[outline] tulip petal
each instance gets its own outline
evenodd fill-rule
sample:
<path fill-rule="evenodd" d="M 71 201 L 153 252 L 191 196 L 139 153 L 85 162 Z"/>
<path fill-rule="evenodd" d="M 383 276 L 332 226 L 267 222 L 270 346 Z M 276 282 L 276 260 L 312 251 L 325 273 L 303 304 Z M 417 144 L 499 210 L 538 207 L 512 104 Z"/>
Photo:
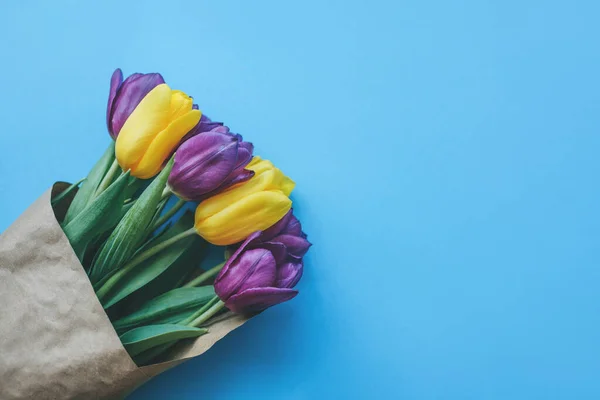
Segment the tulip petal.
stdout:
<path fill-rule="evenodd" d="M 254 147 L 252 143 L 248 142 L 243 142 L 241 136 L 238 138 L 239 144 L 238 154 L 237 167 L 245 167 L 251 160 Z"/>
<path fill-rule="evenodd" d="M 190 139 L 183 143 L 176 152 L 174 166 L 169 179 L 169 185 L 180 197 L 190 200 L 199 200 L 207 193 L 222 185 L 232 173 L 237 157 L 238 143 L 234 136 L 212 132 L 205 132 Z"/>
<path fill-rule="evenodd" d="M 277 271 L 276 286 L 282 288 L 294 288 L 301 278 L 303 273 L 303 263 L 300 259 L 300 261 L 290 262 L 285 263 L 279 266 Z"/>
<path fill-rule="evenodd" d="M 258 244 L 255 248 L 261 248 L 266 249 L 271 252 L 277 264 L 281 263 L 286 259 L 287 253 L 285 245 L 281 243 L 275 242 L 266 242 L 259 245 Z M 254 246 L 249 246 L 249 248 L 254 248 Z"/>
<path fill-rule="evenodd" d="M 226 257 L 227 261 L 217 276 L 216 280 L 219 280 L 219 277 L 223 275 L 228 271 L 229 267 L 240 255 L 240 254 L 260 237 L 260 231 L 257 231 L 250 234 L 239 247 L 238 246 L 229 257 Z"/>
<path fill-rule="evenodd" d="M 270 251 L 263 248 L 244 250 L 238 257 L 228 260 L 228 268 L 221 271 L 214 283 L 215 291 L 220 298 L 225 301 L 234 294 L 250 288 L 261 287 L 268 287 L 274 284 L 276 277 L 276 262 Z"/>
<path fill-rule="evenodd" d="M 277 168 L 268 160 L 264 160 L 262 159 L 258 156 L 254 156 L 252 160 L 247 166 L 247 168 L 252 170 L 255 171 L 256 175 L 259 175 L 267 171 L 271 171 Z"/>
<path fill-rule="evenodd" d="M 228 178 L 227 178 L 225 183 L 218 191 L 224 190 L 227 187 L 232 186 L 239 183 L 244 182 L 250 179 L 254 176 L 254 172 L 249 170 L 242 169 L 238 170 L 232 172 Z"/>
<path fill-rule="evenodd" d="M 118 90 L 123 82 L 123 75 L 121 69 L 117 68 L 113 73 L 110 83 L 110 87 L 108 100 L 106 117 L 107 127 L 110 134 L 115 140 L 116 134 L 113 133 L 112 125 L 111 120 L 111 116 L 113 108 L 113 103 L 116 96 Z"/>
<path fill-rule="evenodd" d="M 263 160 L 255 156 L 252 161 L 248 164 L 246 168 L 255 171 L 255 175 L 261 175 L 265 173 L 273 171 L 274 172 L 273 185 L 280 189 L 288 196 L 290 195 L 295 186 L 295 182 L 285 175 L 284 175 L 282 171 L 274 166 L 269 160 Z"/>
<path fill-rule="evenodd" d="M 291 220 L 293 216 L 293 209 L 290 209 L 287 214 L 276 223 L 267 229 L 262 232 L 261 239 L 265 241 L 269 241 L 274 237 L 278 235 L 285 230 L 288 224 Z"/>
<path fill-rule="evenodd" d="M 250 179 L 254 176 L 254 172 L 243 169 L 240 171 L 233 171 L 230 175 L 224 182 L 224 183 L 215 189 L 197 198 L 197 201 L 201 201 L 209 198 L 218 194 L 235 185 L 246 181 Z"/>
<path fill-rule="evenodd" d="M 310 248 L 311 244 L 309 241 L 302 237 L 293 235 L 283 234 L 276 237 L 270 240 L 273 242 L 280 243 L 284 245 L 286 249 L 288 254 L 296 258 L 302 258 Z"/>
<path fill-rule="evenodd" d="M 130 76 L 124 81 L 120 87 L 112 105 L 110 118 L 110 127 L 115 136 L 119 134 L 127 120 L 143 99 L 157 86 L 165 83 L 161 75 L 157 73 L 143 74 L 138 73 Z"/>
<path fill-rule="evenodd" d="M 274 285 L 277 271 L 276 266 L 276 262 L 273 255 L 268 249 L 260 249 L 246 250 L 240 259 L 240 263 L 248 259 L 253 264 L 240 271 L 237 271 L 230 268 L 230 273 L 237 274 L 245 274 L 241 278 L 240 284 L 236 287 L 235 292 L 238 293 L 248 289 L 260 287 L 269 287 Z"/>
<path fill-rule="evenodd" d="M 218 127 L 223 126 L 223 123 L 221 122 L 212 121 L 211 119 L 204 114 L 203 113 L 199 122 L 181 141 L 186 141 L 197 135 L 201 133 L 210 131 Z M 192 109 L 198 109 L 198 105 L 194 104 Z M 227 127 L 227 133 L 229 130 Z"/>
<path fill-rule="evenodd" d="M 253 178 L 242 185 L 237 186 L 210 198 L 202 202 L 200 207 L 197 211 L 197 218 L 204 219 L 216 214 L 228 205 L 238 202 L 252 194 L 268 190 L 279 191 L 274 183 L 276 180 L 276 171 L 271 170 L 263 173 L 259 176 L 255 175 Z"/>
<path fill-rule="evenodd" d="M 193 101 L 191 97 L 186 94 L 182 91 L 178 90 L 172 90 L 171 97 L 171 101 L 170 108 L 171 110 L 170 119 L 174 120 L 186 114 L 193 106 Z"/>
<path fill-rule="evenodd" d="M 171 96 L 171 89 L 165 84 L 161 84 L 152 89 L 141 101 L 125 122 L 119 133 L 116 143 L 116 156 L 122 168 L 125 170 L 131 169 L 136 166 L 158 133 L 165 129 L 169 123 L 169 119 Z M 115 118 L 113 118 L 113 127 L 115 122 Z"/>
<path fill-rule="evenodd" d="M 279 185 L 282 191 L 288 196 L 289 196 L 295 187 L 295 183 L 292 179 L 287 176 L 284 176 L 284 177 L 280 184 Z"/>
<path fill-rule="evenodd" d="M 181 116 L 172 122 L 152 140 L 142 158 L 137 165 L 132 168 L 132 175 L 142 179 L 147 179 L 157 174 L 161 169 L 168 157 L 171 155 L 186 133 L 196 125 L 201 116 L 201 111 L 190 109 L 187 113 Z"/>
<path fill-rule="evenodd" d="M 278 234 L 287 234 L 296 236 L 300 236 L 304 238 L 306 238 L 306 236 L 302 230 L 301 224 L 299 220 L 293 215 L 292 215 L 284 229 Z"/>
<path fill-rule="evenodd" d="M 246 290 L 229 298 L 225 303 L 226 307 L 232 311 L 238 313 L 253 313 L 262 311 L 267 308 L 272 306 L 289 300 L 293 298 L 298 294 L 297 290 L 285 288 L 255 288 Z"/>
<path fill-rule="evenodd" d="M 221 197 L 229 192 L 222 193 L 203 202 L 196 208 L 195 225 L 197 232 L 208 241 L 217 245 L 229 245 L 242 241 L 254 231 L 266 229 L 284 216 L 291 207 L 291 200 L 278 190 L 268 190 L 250 194 L 238 199 L 234 202 L 230 202 L 227 196 Z M 252 182 L 251 180 L 238 187 L 242 188 Z M 237 187 L 231 190 L 237 190 Z"/>

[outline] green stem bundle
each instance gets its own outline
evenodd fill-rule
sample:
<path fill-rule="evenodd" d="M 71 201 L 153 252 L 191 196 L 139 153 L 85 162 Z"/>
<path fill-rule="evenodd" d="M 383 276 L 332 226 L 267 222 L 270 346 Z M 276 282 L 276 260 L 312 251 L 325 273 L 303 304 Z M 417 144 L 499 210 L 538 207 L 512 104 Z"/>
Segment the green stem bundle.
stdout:
<path fill-rule="evenodd" d="M 177 203 L 175 204 L 160 217 L 155 223 L 151 229 L 151 233 L 157 229 L 161 226 L 176 214 L 186 203 L 186 201 L 181 199 L 178 199 Z"/>
<path fill-rule="evenodd" d="M 225 262 L 223 262 L 208 270 L 189 282 L 182 286 L 185 287 L 194 287 L 199 286 L 206 281 L 219 273 L 225 264 Z"/>
<path fill-rule="evenodd" d="M 99 185 L 93 197 L 98 197 L 103 191 L 107 189 L 114 180 L 117 174 L 121 170 L 118 162 L 115 158 L 112 164 Z"/>
<path fill-rule="evenodd" d="M 177 242 L 189 236 L 197 234 L 195 227 L 188 230 L 142 252 L 133 258 L 113 275 L 100 287 L 96 293 L 99 300 L 102 302 L 103 299 L 123 276 L 140 264 L 161 251 Z"/>
<path fill-rule="evenodd" d="M 217 295 L 215 297 L 193 315 L 185 320 L 180 322 L 179 325 L 183 325 L 193 327 L 197 327 L 204 323 L 223 309 L 224 304 Z M 170 342 L 150 349 L 136 357 L 135 360 L 138 366 L 147 364 L 166 351 L 175 345 L 178 342 Z"/>

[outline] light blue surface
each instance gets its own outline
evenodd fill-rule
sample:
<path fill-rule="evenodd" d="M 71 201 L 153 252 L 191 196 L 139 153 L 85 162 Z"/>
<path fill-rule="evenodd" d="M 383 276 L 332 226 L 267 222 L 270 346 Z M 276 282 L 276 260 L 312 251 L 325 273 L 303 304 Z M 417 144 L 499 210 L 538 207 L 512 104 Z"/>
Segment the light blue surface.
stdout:
<path fill-rule="evenodd" d="M 600 399 L 600 264 L 600 69 L 598 1 L 309 1 L 293 2 L 267 1 L 147 1 L 136 7 L 133 2 L 16 1 L 0 4 L 0 44 L 1 198 L 0 229 L 6 228 L 52 181 L 79 179 L 108 144 L 104 116 L 109 77 L 117 65 L 126 73 L 160 71 L 171 85 L 193 95 L 207 115 L 226 122 L 296 180 L 295 207 L 312 242 L 298 298 L 267 311 L 224 339 L 205 355 L 159 377 L 133 395 L 132 399 L 464 399 Z"/>

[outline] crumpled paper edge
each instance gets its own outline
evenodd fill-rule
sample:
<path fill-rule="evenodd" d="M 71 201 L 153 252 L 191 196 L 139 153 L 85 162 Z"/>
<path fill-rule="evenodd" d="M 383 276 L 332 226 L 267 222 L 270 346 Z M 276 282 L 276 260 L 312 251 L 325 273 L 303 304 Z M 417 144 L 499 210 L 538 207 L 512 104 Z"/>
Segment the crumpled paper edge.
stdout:
<path fill-rule="evenodd" d="M 23 307 L 24 313 L 19 313 L 16 306 L 8 308 L 16 315 L 27 316 L 27 322 L 33 332 L 23 332 L 11 335 L 15 327 L 23 326 L 24 320 L 0 313 L 0 321 L 8 327 L 0 331 L 0 383 L 0 398 L 8 400 L 19 399 L 86 399 L 121 398 L 155 376 L 205 352 L 226 335 L 247 321 L 248 317 L 229 313 L 209 327 L 209 333 L 193 340 L 182 341 L 169 352 L 160 363 L 142 367 L 137 367 L 124 348 L 97 298 L 81 264 L 75 255 L 55 216 L 63 216 L 70 199 L 64 200 L 62 205 L 53 210 L 50 199 L 64 190 L 69 184 L 59 182 L 49 189 L 18 218 L 0 237 L 0 280 L 3 274 L 15 279 L 4 279 L 5 288 L 0 284 L 0 299 L 8 304 L 18 304 Z M 61 335 L 71 339 L 84 329 L 80 326 L 84 322 L 88 323 L 89 336 L 95 336 L 94 346 L 86 346 L 75 340 L 62 345 L 67 348 L 49 345 L 53 340 L 39 341 L 40 331 L 50 338 L 60 342 L 64 338 L 52 337 Z M 47 314 L 66 305 L 82 313 L 78 317 L 70 314 L 72 326 L 54 331 L 45 328 L 70 322 L 63 314 L 52 315 L 53 321 Z M 42 310 L 45 314 L 36 316 L 36 298 L 41 288 L 52 293 L 54 303 Z M 27 348 L 4 351 L 11 339 L 18 340 L 19 335 L 26 335 L 29 339 Z M 50 284 L 32 288 L 19 288 L 17 281 L 27 286 L 28 282 L 39 282 L 45 275 Z M 68 271 L 58 285 L 54 277 Z M 38 278 L 29 280 L 28 274 Z M 77 309 L 78 305 L 88 308 Z M 41 348 L 35 349 L 37 343 Z"/>

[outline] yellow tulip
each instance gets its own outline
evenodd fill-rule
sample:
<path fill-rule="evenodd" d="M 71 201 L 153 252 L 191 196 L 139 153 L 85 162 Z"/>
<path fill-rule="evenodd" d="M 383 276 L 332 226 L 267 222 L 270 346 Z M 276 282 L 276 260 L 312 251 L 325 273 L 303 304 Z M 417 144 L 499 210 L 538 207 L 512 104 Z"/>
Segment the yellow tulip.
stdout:
<path fill-rule="evenodd" d="M 268 160 L 263 160 L 256 155 L 246 168 L 254 171 L 255 175 L 249 180 L 235 186 L 200 203 L 196 209 L 195 218 L 195 227 L 198 234 L 211 243 L 218 245 L 228 245 L 240 242 L 254 232 L 267 229 L 281 219 L 290 210 L 292 203 L 289 197 L 296 183 L 286 176 Z"/>
<path fill-rule="evenodd" d="M 182 138 L 198 123 L 201 117 L 201 112 L 192 108 L 193 103 L 192 98 L 180 91 L 170 89 L 168 85 L 163 83 L 156 86 L 142 99 L 125 122 L 116 139 L 116 159 L 123 170 L 130 170 L 133 176 L 143 179 L 151 178 L 161 170 L 167 159 L 173 152 L 179 144 Z"/>

